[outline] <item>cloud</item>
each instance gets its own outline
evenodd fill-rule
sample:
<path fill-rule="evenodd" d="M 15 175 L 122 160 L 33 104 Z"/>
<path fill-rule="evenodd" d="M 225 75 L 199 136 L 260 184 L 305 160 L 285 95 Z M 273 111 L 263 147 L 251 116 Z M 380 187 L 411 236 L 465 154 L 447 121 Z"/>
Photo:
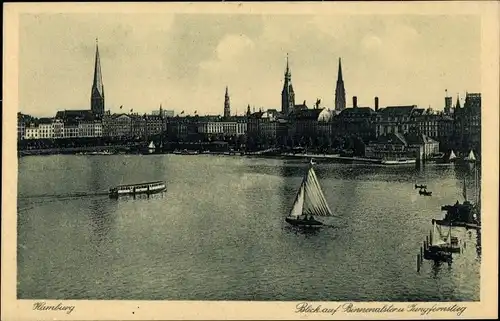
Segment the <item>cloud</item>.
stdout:
<path fill-rule="evenodd" d="M 382 45 L 382 41 L 379 37 L 372 35 L 368 35 L 362 39 L 362 48 L 365 50 L 370 50 L 368 51 L 376 50 L 374 51 L 379 50 L 379 49 Z"/>
<path fill-rule="evenodd" d="M 238 35 L 231 34 L 225 36 L 218 45 L 216 50 L 218 59 L 221 61 L 227 61 L 232 59 L 242 53 L 248 50 L 252 50 L 254 46 L 253 41 L 246 36 L 242 34 Z"/>

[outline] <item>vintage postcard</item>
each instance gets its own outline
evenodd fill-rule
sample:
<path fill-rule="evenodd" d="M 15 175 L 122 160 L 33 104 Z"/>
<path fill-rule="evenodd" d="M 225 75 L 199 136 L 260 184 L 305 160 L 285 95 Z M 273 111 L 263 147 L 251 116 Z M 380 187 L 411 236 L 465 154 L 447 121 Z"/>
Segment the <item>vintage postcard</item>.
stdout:
<path fill-rule="evenodd" d="M 494 1 L 448 2 L 160 3 L 32 3 L 4 5 L 4 47 L 2 207 L 2 320 L 97 320 L 342 319 L 497 318 L 498 236 L 499 3 Z"/>

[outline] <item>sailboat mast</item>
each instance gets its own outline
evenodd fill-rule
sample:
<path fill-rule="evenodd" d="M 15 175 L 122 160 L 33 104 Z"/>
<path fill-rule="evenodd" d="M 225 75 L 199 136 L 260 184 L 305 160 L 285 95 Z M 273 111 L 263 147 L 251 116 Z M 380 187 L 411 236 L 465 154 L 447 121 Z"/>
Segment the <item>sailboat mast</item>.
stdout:
<path fill-rule="evenodd" d="M 449 237 L 448 235 L 449 242 L 450 247 L 451 245 L 451 238 L 452 232 L 451 234 L 452 229 L 452 225 L 450 222 L 449 229 Z"/>
<path fill-rule="evenodd" d="M 464 203 L 466 200 L 467 202 L 467 195 L 466 180 L 465 173 L 464 175 L 463 190 Z"/>
<path fill-rule="evenodd" d="M 476 201 L 476 205 L 478 204 L 480 200 L 480 196 L 479 192 L 480 188 L 479 176 L 479 172 L 477 168 L 477 163 L 475 166 L 475 185 Z"/>

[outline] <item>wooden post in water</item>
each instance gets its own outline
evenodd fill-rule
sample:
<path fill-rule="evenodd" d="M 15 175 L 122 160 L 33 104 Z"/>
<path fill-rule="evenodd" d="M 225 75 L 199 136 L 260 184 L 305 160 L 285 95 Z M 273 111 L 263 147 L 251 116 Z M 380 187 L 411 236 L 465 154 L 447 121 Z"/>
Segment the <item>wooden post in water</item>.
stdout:
<path fill-rule="evenodd" d="M 420 250 L 420 259 L 422 263 L 423 257 L 423 247 L 421 247 Z"/>
<path fill-rule="evenodd" d="M 432 233 L 430 230 L 429 234 L 429 238 L 428 243 L 432 243 Z"/>
<path fill-rule="evenodd" d="M 420 272 L 420 267 L 421 259 L 420 254 L 417 254 L 417 272 Z"/>

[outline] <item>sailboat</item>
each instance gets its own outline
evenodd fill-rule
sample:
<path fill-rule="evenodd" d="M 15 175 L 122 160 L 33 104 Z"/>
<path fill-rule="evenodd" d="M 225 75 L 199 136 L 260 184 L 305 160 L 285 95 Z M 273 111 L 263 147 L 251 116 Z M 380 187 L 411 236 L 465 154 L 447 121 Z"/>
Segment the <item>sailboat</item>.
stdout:
<path fill-rule="evenodd" d="M 440 225 L 451 225 L 469 228 L 480 229 L 481 222 L 480 215 L 480 189 L 479 176 L 476 164 L 474 167 L 474 172 L 475 196 L 476 200 L 469 201 L 467 193 L 466 176 L 463 177 L 463 186 L 462 195 L 464 199 L 463 203 L 461 205 L 458 201 L 453 205 L 446 205 L 441 207 L 441 210 L 446 212 L 444 219 L 440 220 L 436 220 L 436 223 Z"/>
<path fill-rule="evenodd" d="M 451 246 L 451 226 L 450 229 L 450 233 L 449 237 L 445 237 L 439 232 L 435 221 L 433 221 L 433 229 L 431 230 L 430 241 L 429 239 L 430 244 L 427 247 L 424 252 L 424 258 L 429 260 L 440 261 L 446 261 L 450 262 L 452 259 L 452 255 L 450 250 Z"/>
<path fill-rule="evenodd" d="M 156 148 L 155 144 L 153 142 L 152 140 L 148 146 L 149 153 L 155 152 L 154 151 Z"/>
<path fill-rule="evenodd" d="M 476 160 L 476 158 L 472 150 L 471 150 L 467 157 L 464 158 L 465 161 L 471 162 L 475 162 Z"/>
<path fill-rule="evenodd" d="M 452 149 L 448 159 L 449 162 L 452 162 L 457 158 L 453 150 Z"/>
<path fill-rule="evenodd" d="M 311 158 L 307 172 L 303 179 L 295 198 L 292 208 L 289 214 L 285 219 L 286 222 L 295 226 L 311 228 L 319 228 L 325 224 L 315 219 L 314 216 L 321 216 L 325 217 L 334 216 L 331 211 L 318 181 L 316 174 L 313 168 L 313 163 Z"/>

